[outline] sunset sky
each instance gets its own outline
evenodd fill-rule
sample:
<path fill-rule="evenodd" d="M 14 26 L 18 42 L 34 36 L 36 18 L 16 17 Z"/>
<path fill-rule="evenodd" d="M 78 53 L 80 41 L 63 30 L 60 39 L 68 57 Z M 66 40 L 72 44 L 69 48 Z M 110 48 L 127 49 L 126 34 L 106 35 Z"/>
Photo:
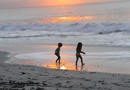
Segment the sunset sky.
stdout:
<path fill-rule="evenodd" d="M 117 1 L 124 1 L 122 0 L 0 0 L 0 8 L 8 8 L 23 7 L 28 7 L 43 6 L 50 6 L 61 5 L 65 5 L 78 4 L 91 3 L 102 2 Z"/>

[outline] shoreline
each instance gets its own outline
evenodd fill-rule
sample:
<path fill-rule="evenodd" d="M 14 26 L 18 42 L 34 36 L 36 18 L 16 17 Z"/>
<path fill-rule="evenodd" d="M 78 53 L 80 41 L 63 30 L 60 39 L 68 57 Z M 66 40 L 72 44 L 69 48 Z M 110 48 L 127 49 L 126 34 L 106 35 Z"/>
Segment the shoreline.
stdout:
<path fill-rule="evenodd" d="M 16 90 L 14 89 L 20 90 L 24 90 L 22 89 L 28 90 L 32 89 L 33 90 L 58 90 L 56 89 L 63 90 L 69 90 L 67 89 L 76 90 L 86 90 L 86 89 L 90 90 L 92 89 L 99 90 L 103 89 L 104 90 L 129 90 L 130 86 L 129 87 L 130 81 L 130 75 L 128 74 L 117 74 L 107 73 L 93 72 L 75 71 L 52 69 L 41 67 L 27 65 L 10 64 L 2 62 L 0 66 L 0 88 L 2 90 L 4 89 L 9 90 Z M 2 55 L 2 60 L 12 58 L 10 57 L 4 57 L 6 56 L 10 53 L 0 52 L 0 55 Z"/>
<path fill-rule="evenodd" d="M 123 74 L 130 74 L 130 72 L 129 67 L 130 69 L 129 62 L 129 52 L 126 51 L 130 51 L 130 48 L 128 47 L 122 47 L 98 46 L 83 46 L 83 51 L 87 52 L 86 53 L 86 55 L 83 55 L 83 57 L 85 65 L 83 69 L 84 70 L 92 72 L 112 73 Z M 32 65 L 50 68 L 55 69 L 57 69 L 57 67 L 55 64 L 55 60 L 57 57 L 53 55 L 55 48 L 58 46 L 56 45 L 46 45 L 30 43 L 28 45 L 26 42 L 25 46 L 26 45 L 24 49 L 23 46 L 25 45 L 19 46 L 17 46 L 21 48 L 20 50 L 18 49 L 17 51 L 22 51 L 19 53 L 14 54 L 15 60 L 13 59 L 7 62 L 12 63 L 13 63 L 25 65 Z M 76 70 L 75 61 L 75 46 L 69 45 L 64 45 L 61 49 L 61 66 L 59 67 L 65 66 L 67 70 Z M 78 69 L 80 69 L 80 59 L 78 62 Z M 127 57 L 122 56 L 125 55 L 126 55 L 127 53 Z M 29 51 L 32 49 L 34 51 Z M 114 54 L 117 53 L 119 54 Z M 16 50 L 15 48 L 14 50 Z M 25 49 L 27 50 L 24 50 Z M 22 52 L 23 51 L 25 52 Z"/>
<path fill-rule="evenodd" d="M 83 58 L 85 63 L 85 67 L 82 69 L 92 72 L 98 72 L 111 73 L 130 74 L 130 72 L 129 67 L 130 69 L 129 60 L 129 54 L 130 48 L 128 47 L 116 46 L 118 47 L 112 46 L 105 46 L 97 45 L 99 46 L 84 45 L 83 43 L 83 46 L 82 51 L 86 52 L 86 55 L 83 55 Z M 44 43 L 46 40 L 38 40 L 34 39 L 36 40 L 24 40 L 24 42 L 17 40 L 12 41 L 10 42 L 6 41 L 1 44 L 0 46 L 2 51 L 10 52 L 14 58 L 8 61 L 7 62 L 15 64 L 21 64 L 22 62 L 22 65 L 26 64 L 30 65 L 41 66 L 41 62 L 42 63 L 42 67 L 47 67 L 56 69 L 57 68 L 55 64 L 55 62 L 56 56 L 52 56 L 55 54 L 53 54 L 55 50 L 57 47 L 57 42 L 53 42 L 49 41 L 48 44 Z M 62 64 L 67 65 L 65 66 L 71 70 L 74 69 L 76 70 L 75 63 L 75 51 L 76 45 L 70 45 L 66 43 L 65 43 L 61 49 L 61 54 L 63 54 L 61 62 Z M 127 53 L 127 57 L 121 55 L 126 55 Z M 79 62 L 79 66 L 80 64 L 80 59 Z M 116 57 L 116 58 L 114 57 L 115 55 Z M 117 53 L 119 54 L 114 54 Z M 51 42 L 51 44 L 49 43 Z M 16 57 L 17 56 L 19 57 Z M 29 58 L 26 58 L 27 57 Z"/>

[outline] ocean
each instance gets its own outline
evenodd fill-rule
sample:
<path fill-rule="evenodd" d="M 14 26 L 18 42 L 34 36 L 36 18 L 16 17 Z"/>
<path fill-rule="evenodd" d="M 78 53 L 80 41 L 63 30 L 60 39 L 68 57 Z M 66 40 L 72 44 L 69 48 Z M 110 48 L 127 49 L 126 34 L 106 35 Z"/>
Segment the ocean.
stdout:
<path fill-rule="evenodd" d="M 20 38 L 25 38 L 27 39 L 31 37 L 37 37 L 42 38 L 48 36 L 65 36 L 73 39 L 74 37 L 72 36 L 76 36 L 77 39 L 85 43 L 85 44 L 94 45 L 98 45 L 102 44 L 107 45 L 115 45 L 130 46 L 130 43 L 128 42 L 130 38 L 129 31 L 130 33 L 130 0 L 125 0 L 127 1 L 110 2 L 104 3 L 83 4 L 80 5 L 62 6 L 41 7 L 25 8 L 4 9 L 0 9 L 0 40 L 7 39 L 17 37 L 17 39 Z M 30 31 L 32 32 L 30 33 L 26 33 Z M 18 31 L 20 32 L 18 34 L 17 30 Z M 11 33 L 6 33 L 9 32 Z"/>
<path fill-rule="evenodd" d="M 9 42 L 22 41 L 28 42 L 29 40 L 33 41 L 42 40 L 44 41 L 44 44 L 54 45 L 58 43 L 58 42 L 62 42 L 65 45 L 75 45 L 79 42 L 82 42 L 85 46 L 89 45 L 89 46 L 93 45 L 102 46 L 118 46 L 125 47 L 130 46 L 130 1 L 128 0 L 123 0 L 125 1 L 108 2 L 100 3 L 82 4 L 78 5 L 58 6 L 39 7 L 25 8 L 20 8 L 4 9 L 0 9 L 0 42 L 4 42 L 5 41 Z M 99 59 L 99 57 L 95 57 L 95 55 L 102 55 L 105 57 L 100 57 L 100 60 L 103 60 L 105 58 L 110 58 L 108 59 L 115 58 L 127 58 L 128 61 L 129 55 L 129 50 L 124 50 L 126 51 L 102 52 L 93 52 L 87 53 L 94 61 L 95 59 L 94 58 Z M 25 59 L 35 59 L 34 54 L 39 57 L 43 57 L 42 56 L 45 52 L 41 52 L 43 53 L 35 53 L 27 54 L 27 56 L 24 54 L 17 55 L 14 57 Z M 70 52 L 64 52 L 66 53 L 72 54 L 76 53 L 72 51 Z M 46 56 L 50 59 L 55 58 L 55 57 Z M 46 54 L 48 55 L 47 53 L 51 53 L 46 51 Z M 91 55 L 94 54 L 92 58 Z M 128 64 L 127 61 L 126 64 Z"/>

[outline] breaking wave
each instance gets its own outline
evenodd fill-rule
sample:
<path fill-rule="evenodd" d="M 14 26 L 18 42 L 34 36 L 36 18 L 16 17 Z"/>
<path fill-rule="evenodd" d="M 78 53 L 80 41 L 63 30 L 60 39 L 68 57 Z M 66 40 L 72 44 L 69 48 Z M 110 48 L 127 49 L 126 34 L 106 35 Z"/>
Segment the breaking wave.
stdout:
<path fill-rule="evenodd" d="M 78 32 L 89 33 L 104 34 L 116 33 L 121 32 L 125 32 L 129 33 L 130 31 L 130 23 L 108 23 L 110 22 L 104 23 L 89 23 L 81 22 L 83 23 L 77 22 L 70 22 L 72 23 L 68 22 L 70 23 L 66 22 L 64 22 L 60 23 L 62 22 L 48 23 L 44 23 L 34 22 L 32 23 L 8 23 L 0 24 L 0 31 L 5 31 L 10 30 L 8 31 L 15 30 L 35 30 L 50 31 L 68 32 Z"/>

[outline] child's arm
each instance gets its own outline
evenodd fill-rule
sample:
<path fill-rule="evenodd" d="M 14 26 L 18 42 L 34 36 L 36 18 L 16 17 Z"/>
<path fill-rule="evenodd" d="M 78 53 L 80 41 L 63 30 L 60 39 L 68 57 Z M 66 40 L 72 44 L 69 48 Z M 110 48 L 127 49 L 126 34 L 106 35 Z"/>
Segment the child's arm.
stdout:
<path fill-rule="evenodd" d="M 85 54 L 85 52 L 81 51 L 81 53 Z"/>

